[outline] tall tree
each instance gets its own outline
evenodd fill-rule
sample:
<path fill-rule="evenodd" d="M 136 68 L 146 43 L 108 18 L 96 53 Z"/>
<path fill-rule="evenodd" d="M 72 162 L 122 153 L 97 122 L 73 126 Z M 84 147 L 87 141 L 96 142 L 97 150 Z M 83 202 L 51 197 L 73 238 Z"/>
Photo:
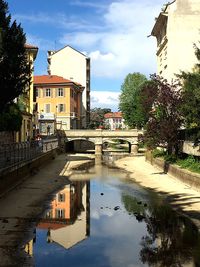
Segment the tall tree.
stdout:
<path fill-rule="evenodd" d="M 135 127 L 141 128 L 145 123 L 145 115 L 141 107 L 140 102 L 140 95 L 141 89 L 144 84 L 147 80 L 147 79 L 144 74 L 138 73 L 133 73 L 127 75 L 121 87 L 121 91 L 119 107 L 120 110 L 123 114 L 123 116 L 127 125 L 132 128 Z"/>
<path fill-rule="evenodd" d="M 149 119 L 147 124 L 146 135 L 145 133 L 147 143 L 150 148 L 156 147 L 160 144 L 163 144 L 167 146 L 168 153 L 171 154 L 175 149 L 178 141 L 178 137 L 177 132 L 180 127 L 182 123 L 182 114 L 180 108 L 182 104 L 182 92 L 180 88 L 180 84 L 178 83 L 169 84 L 167 81 L 160 77 L 155 75 L 151 76 L 155 89 L 153 91 L 155 94 L 151 112 L 149 114 Z"/>
<path fill-rule="evenodd" d="M 30 82 L 30 78 L 31 72 L 28 62 L 25 47 L 26 38 L 22 28 L 21 29 L 21 24 L 17 25 L 16 21 L 11 23 L 11 16 L 8 12 L 8 5 L 4 0 L 0 0 L 0 90 L 0 110 L 1 112 L 5 109 L 7 105 L 11 104 L 15 98 L 25 91 Z"/>

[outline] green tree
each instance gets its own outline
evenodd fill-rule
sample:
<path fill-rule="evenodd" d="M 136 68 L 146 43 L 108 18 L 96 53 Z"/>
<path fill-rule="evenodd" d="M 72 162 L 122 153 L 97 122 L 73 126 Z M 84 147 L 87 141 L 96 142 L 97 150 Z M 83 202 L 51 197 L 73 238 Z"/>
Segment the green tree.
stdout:
<path fill-rule="evenodd" d="M 22 123 L 22 117 L 21 112 L 17 104 L 13 103 L 14 104 L 7 105 L 5 109 L 4 108 L 4 112 L 0 113 L 0 131 L 19 131 L 21 127 Z"/>
<path fill-rule="evenodd" d="M 26 38 L 22 28 L 21 29 L 21 24 L 17 25 L 16 21 L 11 23 L 11 16 L 8 12 L 8 5 L 4 0 L 0 0 L 0 86 L 1 90 L 0 95 L 0 112 L 2 112 L 7 108 L 6 106 L 12 103 L 14 99 L 18 97 L 21 93 L 25 91 L 27 87 L 29 88 L 31 73 L 30 64 L 29 66 L 25 47 Z"/>
<path fill-rule="evenodd" d="M 111 111 L 111 109 L 107 108 L 94 108 L 90 110 L 90 123 L 89 128 L 98 128 L 96 127 L 103 126 L 104 124 L 104 116 L 106 113 L 110 113 Z"/>
<path fill-rule="evenodd" d="M 182 80 L 183 84 L 183 101 L 182 110 L 185 124 L 186 128 L 196 127 L 200 127 L 200 64 L 196 64 L 194 68 L 193 72 L 184 72 L 182 71 L 180 75 L 176 75 Z M 199 62 L 200 62 L 200 50 L 196 45 L 194 46 L 195 50 L 195 54 Z"/>
<path fill-rule="evenodd" d="M 147 79 L 144 74 L 138 73 L 133 73 L 127 75 L 121 87 L 121 92 L 120 99 L 119 108 L 122 113 L 125 120 L 125 122 L 129 127 L 133 128 L 138 127 L 136 128 L 141 128 L 146 122 L 146 117 L 143 109 L 141 105 L 140 96 L 141 89 L 144 84 L 147 80 Z"/>

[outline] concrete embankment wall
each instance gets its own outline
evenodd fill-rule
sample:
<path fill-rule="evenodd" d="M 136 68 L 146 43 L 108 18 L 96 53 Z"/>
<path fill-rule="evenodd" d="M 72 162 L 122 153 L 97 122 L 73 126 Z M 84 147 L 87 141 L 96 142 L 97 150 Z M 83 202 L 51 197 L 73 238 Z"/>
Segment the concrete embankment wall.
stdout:
<path fill-rule="evenodd" d="M 2 194 L 8 191 L 24 180 L 27 177 L 33 175 L 38 172 L 39 168 L 49 162 L 49 161 L 54 159 L 59 152 L 56 148 L 53 150 L 49 151 L 33 159 L 20 164 L 16 166 L 9 167 L 3 170 L 0 170 L 0 194 Z"/>
<path fill-rule="evenodd" d="M 181 169 L 178 165 L 172 164 L 167 163 L 167 162 L 160 158 L 153 158 L 153 157 L 151 152 L 146 152 L 145 157 L 146 155 L 146 161 L 150 162 L 152 165 L 156 166 L 160 169 L 165 173 L 167 173 L 173 176 L 186 184 L 191 187 L 199 191 L 200 191 L 200 174 L 194 173 L 184 169 Z"/>

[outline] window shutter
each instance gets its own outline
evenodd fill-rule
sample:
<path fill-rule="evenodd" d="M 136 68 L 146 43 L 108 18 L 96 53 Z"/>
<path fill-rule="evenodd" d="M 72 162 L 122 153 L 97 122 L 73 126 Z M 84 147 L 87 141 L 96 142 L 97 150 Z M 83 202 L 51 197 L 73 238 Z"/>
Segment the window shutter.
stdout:
<path fill-rule="evenodd" d="M 46 113 L 50 113 L 50 104 L 46 104 L 45 107 L 45 111 Z"/>
<path fill-rule="evenodd" d="M 43 97 L 47 96 L 46 95 L 46 88 L 43 88 Z"/>
<path fill-rule="evenodd" d="M 60 113 L 60 104 L 57 105 L 58 109 L 58 113 Z"/>
<path fill-rule="evenodd" d="M 65 112 L 65 104 L 63 104 L 63 112 Z"/>

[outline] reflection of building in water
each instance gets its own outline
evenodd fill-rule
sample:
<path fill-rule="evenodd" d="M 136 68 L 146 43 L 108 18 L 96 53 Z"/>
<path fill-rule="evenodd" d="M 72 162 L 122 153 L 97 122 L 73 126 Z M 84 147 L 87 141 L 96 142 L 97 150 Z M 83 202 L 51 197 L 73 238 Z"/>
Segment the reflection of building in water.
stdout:
<path fill-rule="evenodd" d="M 48 229 L 47 236 L 47 242 L 55 242 L 67 249 L 73 246 L 79 242 L 87 238 L 89 234 L 89 204 L 90 190 L 90 186 L 89 182 L 81 181 L 74 181 L 73 183 L 65 186 L 65 188 L 57 193 L 55 198 L 51 204 L 51 209 L 46 213 L 46 217 L 38 224 L 38 228 L 43 229 Z"/>
<path fill-rule="evenodd" d="M 25 246 L 24 248 L 25 252 L 31 256 L 33 256 L 33 247 L 34 239 L 31 239 Z"/>

